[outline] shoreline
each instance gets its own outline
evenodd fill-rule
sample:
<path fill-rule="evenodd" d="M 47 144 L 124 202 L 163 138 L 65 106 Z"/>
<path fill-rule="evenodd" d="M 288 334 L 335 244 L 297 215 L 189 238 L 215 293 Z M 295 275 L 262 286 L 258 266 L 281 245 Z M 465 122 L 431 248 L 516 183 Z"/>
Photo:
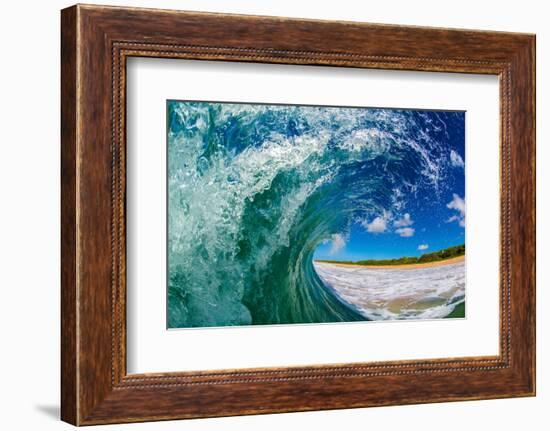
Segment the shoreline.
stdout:
<path fill-rule="evenodd" d="M 463 262 L 465 261 L 465 256 L 463 255 L 447 259 L 438 261 L 422 263 L 407 264 L 391 265 L 365 265 L 342 263 L 328 262 L 318 261 L 314 261 L 314 263 L 319 264 L 332 265 L 340 267 L 358 268 L 379 269 L 416 269 L 434 267 Z"/>

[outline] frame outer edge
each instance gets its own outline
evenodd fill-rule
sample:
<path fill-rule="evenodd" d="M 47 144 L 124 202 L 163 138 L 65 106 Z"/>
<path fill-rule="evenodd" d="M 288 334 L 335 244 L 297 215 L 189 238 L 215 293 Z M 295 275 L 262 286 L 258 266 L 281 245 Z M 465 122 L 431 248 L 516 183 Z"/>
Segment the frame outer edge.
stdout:
<path fill-rule="evenodd" d="M 536 163 L 536 155 L 537 149 L 536 142 L 537 138 L 536 129 L 536 42 L 536 35 L 533 35 L 530 46 L 530 54 L 532 61 L 532 74 L 531 78 L 533 85 L 531 100 L 533 117 L 532 134 L 533 153 L 531 162 L 532 166 L 532 175 L 534 183 L 531 197 L 533 205 L 532 216 L 534 241 L 533 279 L 534 283 L 532 296 L 533 300 L 532 332 L 533 345 L 532 370 L 531 374 L 533 379 L 532 396 L 536 396 L 537 392 L 537 376 L 536 347 L 537 343 L 536 332 L 536 304 L 537 300 L 536 295 L 536 286 L 537 280 L 536 273 L 537 269 L 536 250 L 536 244 L 537 240 L 536 231 L 536 197 L 537 181 L 536 172 L 537 168 Z"/>
<path fill-rule="evenodd" d="M 74 425 L 79 425 L 78 354 L 78 338 L 77 251 L 77 218 L 78 208 L 77 164 L 78 80 L 78 5 L 61 10 L 61 172 L 61 333 L 61 392 L 60 419 Z"/>
<path fill-rule="evenodd" d="M 511 354 L 511 361 L 515 375 L 515 382 L 519 396 L 536 396 L 536 170 L 536 137 L 535 133 L 536 121 L 535 109 L 536 93 L 536 56 L 535 49 L 536 39 L 534 35 L 524 37 L 521 45 L 516 49 L 511 62 L 512 86 L 512 105 L 511 136 L 512 141 L 511 152 L 512 159 L 511 180 L 512 194 L 511 223 L 514 228 L 511 249 L 512 270 L 510 275 L 512 284 L 512 341 L 514 345 Z"/>
<path fill-rule="evenodd" d="M 155 10 L 119 8 L 109 9 L 107 19 L 103 16 L 103 7 L 77 5 L 62 11 L 61 155 L 62 229 L 61 259 L 62 265 L 61 305 L 62 313 L 61 420 L 77 425 L 142 421 L 328 409 L 522 396 L 534 394 L 534 277 L 534 262 L 525 262 L 521 266 L 533 283 L 515 297 L 520 304 L 528 304 L 514 339 L 529 352 L 514 356 L 515 368 L 494 374 L 515 386 L 507 392 L 498 389 L 496 380 L 488 383 L 479 376 L 479 382 L 473 377 L 473 392 L 456 393 L 449 397 L 415 398 L 352 400 L 347 382 L 342 391 L 349 401 L 335 399 L 326 379 L 308 380 L 305 390 L 311 390 L 316 396 L 307 403 L 296 406 L 288 404 L 289 391 L 299 391 L 293 383 L 280 384 L 261 382 L 231 382 L 215 389 L 199 382 L 191 388 L 153 387 L 123 387 L 115 374 L 107 376 L 107 366 L 116 367 L 113 352 L 106 353 L 107 333 L 115 326 L 103 316 L 117 298 L 106 295 L 105 258 L 98 259 L 97 246 L 105 246 L 105 238 L 89 237 L 100 228 L 92 222 L 95 215 L 104 221 L 107 206 L 96 207 L 90 200 L 96 183 L 105 187 L 106 160 L 102 155 L 109 147 L 105 145 L 107 132 L 94 130 L 95 115 L 105 121 L 109 112 L 104 94 L 106 89 L 85 78 L 97 72 L 97 79 L 101 84 L 107 78 L 108 64 L 94 62 L 88 44 L 105 59 L 112 42 L 132 31 L 120 23 Z M 534 146 L 534 80 L 517 87 L 525 110 L 533 116 L 520 124 L 528 130 L 522 141 L 526 148 L 518 162 L 533 169 L 519 183 L 526 184 L 526 189 L 519 201 L 532 214 L 523 233 L 528 239 L 534 232 Z M 516 66 L 526 73 L 521 79 L 534 79 L 534 37 L 523 39 L 526 35 L 502 35 L 504 46 L 501 54 L 516 60 Z M 279 397 L 279 405 L 259 406 L 247 402 L 246 397 L 232 401 L 205 411 L 201 405 L 209 396 L 224 401 L 250 390 Z M 175 414 L 156 414 L 148 404 L 156 396 L 160 403 L 177 410 Z M 535 256 L 534 239 L 520 248 L 528 259 Z M 407 70 L 425 70 L 425 58 L 420 56 L 417 62 L 405 65 Z M 162 28 L 161 35 L 178 40 L 185 36 Z M 397 69 L 402 62 L 396 57 L 380 68 Z M 239 55 L 229 61 L 248 61 L 245 48 Z M 173 11 L 192 23 L 197 15 Z M 90 270 L 94 265 L 102 269 L 101 282 Z M 274 62 L 294 63 L 292 58 L 274 56 Z M 478 59 L 476 68 L 486 63 L 479 52 L 471 57 Z M 237 40 L 219 49 L 238 50 Z M 203 59 L 225 57 L 215 50 Z M 373 391 L 364 385 L 360 388 L 368 399 Z M 232 27 L 240 16 L 227 17 Z M 470 33 L 460 32 L 455 37 L 473 37 Z M 191 33 L 190 40 L 198 39 L 199 47 L 202 38 Z M 288 23 L 305 24 L 301 20 L 288 19 Z M 337 59 L 322 60 L 336 66 Z M 266 21 L 280 19 L 275 17 L 263 17 Z M 439 62 L 434 68 L 446 70 Z M 102 169 L 93 171 L 94 162 Z M 517 109 L 518 100 L 514 100 L 511 105 Z M 140 25 L 155 25 L 143 20 Z M 380 26 L 372 26 L 373 30 L 382 31 Z M 518 57 L 530 64 L 518 63 Z M 204 14 L 212 21 L 214 15 Z M 487 33 L 491 40 L 497 35 Z M 349 55 L 358 56 L 357 49 Z M 520 343 L 522 333 L 528 333 Z M 502 60 L 499 53 L 495 61 Z M 325 379 L 337 377 L 330 374 Z M 297 398 L 304 395 L 296 392 Z M 269 46 L 264 51 L 269 53 Z"/>
<path fill-rule="evenodd" d="M 536 273 L 537 262 L 536 257 L 536 244 L 537 240 L 536 231 L 536 190 L 537 186 L 536 171 L 536 68 L 536 35 L 532 35 L 528 39 L 527 55 L 528 59 L 527 63 L 530 69 L 526 80 L 530 90 L 527 102 L 530 106 L 531 111 L 530 124 L 528 124 L 529 136 L 529 141 L 531 149 L 531 156 L 529 161 L 530 167 L 530 178 L 532 182 L 532 189 L 529 198 L 531 206 L 531 218 L 532 228 L 531 232 L 533 240 L 531 247 L 532 258 L 531 265 L 531 271 L 532 283 L 530 287 L 529 297 L 531 301 L 530 320 L 529 318 L 531 347 L 530 352 L 530 366 L 529 375 L 530 379 L 529 392 L 529 396 L 536 396 L 537 388 L 537 365 L 536 352 L 537 348 L 536 327 L 536 284 L 537 280 Z"/>
<path fill-rule="evenodd" d="M 527 396 L 536 396 L 536 280 L 536 208 L 536 35 L 529 35 L 527 39 L 526 47 L 524 51 L 524 61 L 520 61 L 526 69 L 526 75 L 524 79 L 527 90 L 525 103 L 530 116 L 525 115 L 525 125 L 528 147 L 528 157 L 526 161 L 526 166 L 529 171 L 528 179 L 529 185 L 529 193 L 526 197 L 526 203 L 530 210 L 529 220 L 530 226 L 527 232 L 528 252 L 527 264 L 529 268 L 530 284 L 524 288 L 529 305 L 528 316 L 528 328 L 529 348 L 525 349 L 528 353 L 527 390 Z"/>

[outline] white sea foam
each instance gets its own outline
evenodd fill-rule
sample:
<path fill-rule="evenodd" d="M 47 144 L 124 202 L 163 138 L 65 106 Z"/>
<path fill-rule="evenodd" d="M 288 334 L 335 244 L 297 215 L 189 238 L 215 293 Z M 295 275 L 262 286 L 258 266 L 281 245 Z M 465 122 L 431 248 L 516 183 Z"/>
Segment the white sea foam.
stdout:
<path fill-rule="evenodd" d="M 356 267 L 344 267 L 326 263 L 314 262 L 315 269 L 324 282 L 344 301 L 352 305 L 368 318 L 372 320 L 421 319 L 441 318 L 447 316 L 459 303 L 464 302 L 465 294 L 465 262 L 431 267 L 411 269 L 396 269 Z"/>

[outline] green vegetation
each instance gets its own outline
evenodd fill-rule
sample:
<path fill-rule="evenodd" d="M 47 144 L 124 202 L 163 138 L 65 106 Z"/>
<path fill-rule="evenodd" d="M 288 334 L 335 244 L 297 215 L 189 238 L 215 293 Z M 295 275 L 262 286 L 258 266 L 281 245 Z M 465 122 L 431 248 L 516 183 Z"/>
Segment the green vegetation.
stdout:
<path fill-rule="evenodd" d="M 465 304 L 464 302 L 462 303 L 457 305 L 451 313 L 444 318 L 464 318 L 465 316 Z"/>
<path fill-rule="evenodd" d="M 390 265 L 396 265 L 413 264 L 435 262 L 449 259 L 465 255 L 465 245 L 463 244 L 444 249 L 434 252 L 424 254 L 418 257 L 403 257 L 395 259 L 391 259 L 375 260 L 373 259 L 357 261 L 345 261 L 323 260 L 319 260 L 317 262 L 347 264 L 351 265 L 374 266 L 379 265 L 383 266 Z"/>

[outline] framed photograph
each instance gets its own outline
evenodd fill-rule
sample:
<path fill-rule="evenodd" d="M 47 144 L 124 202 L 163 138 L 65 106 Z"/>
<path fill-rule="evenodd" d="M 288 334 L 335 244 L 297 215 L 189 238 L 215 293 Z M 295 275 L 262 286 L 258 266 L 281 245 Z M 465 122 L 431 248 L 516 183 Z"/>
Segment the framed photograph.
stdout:
<path fill-rule="evenodd" d="M 82 425 L 528 396 L 535 395 L 535 35 L 82 5 L 61 11 L 62 223 L 62 420 Z"/>

